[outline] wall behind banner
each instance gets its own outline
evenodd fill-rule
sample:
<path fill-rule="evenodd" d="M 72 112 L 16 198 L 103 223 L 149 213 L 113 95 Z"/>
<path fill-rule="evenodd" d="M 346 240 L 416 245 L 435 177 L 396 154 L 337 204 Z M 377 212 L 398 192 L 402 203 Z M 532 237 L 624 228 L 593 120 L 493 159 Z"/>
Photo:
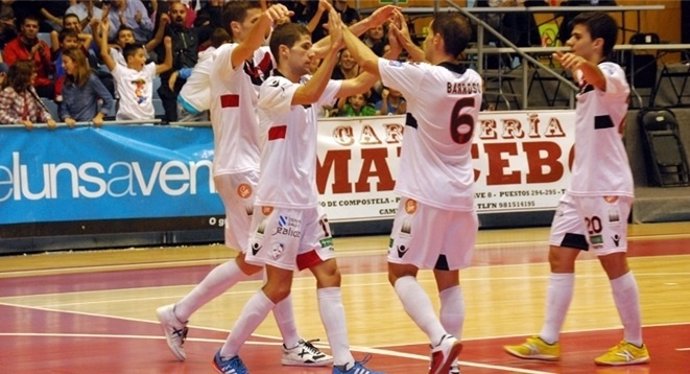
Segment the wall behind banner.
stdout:
<path fill-rule="evenodd" d="M 0 252 L 34 251 L 60 249 L 212 242 L 222 241 L 223 207 L 212 182 L 213 137 L 210 127 L 112 125 L 101 128 L 89 127 L 26 130 L 22 127 L 0 128 Z M 472 152 L 476 179 L 475 192 L 477 207 L 483 227 L 516 226 L 515 215 L 536 217 L 527 221 L 531 225 L 547 224 L 570 175 L 569 163 L 574 136 L 572 111 L 542 111 L 538 112 L 483 112 L 474 130 L 475 143 Z M 388 231 L 399 201 L 394 191 L 404 127 L 404 115 L 350 119 L 325 119 L 320 123 L 316 182 L 325 208 L 337 235 L 378 234 Z"/>

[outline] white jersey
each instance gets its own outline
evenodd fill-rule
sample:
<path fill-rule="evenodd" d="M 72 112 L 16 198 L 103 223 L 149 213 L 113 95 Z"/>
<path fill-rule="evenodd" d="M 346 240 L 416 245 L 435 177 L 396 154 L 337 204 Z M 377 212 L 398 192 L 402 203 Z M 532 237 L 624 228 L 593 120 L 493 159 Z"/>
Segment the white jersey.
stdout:
<path fill-rule="evenodd" d="M 247 61 L 233 69 L 231 61 L 232 52 L 239 44 L 233 43 L 220 46 L 214 53 L 214 59 L 211 70 L 210 91 L 211 96 L 210 115 L 214 136 L 214 175 L 237 173 L 258 169 L 260 153 L 258 141 L 258 121 L 256 109 L 258 90 L 265 76 L 267 76 L 273 64 L 268 47 L 261 47 L 254 52 L 252 62 Z"/>
<path fill-rule="evenodd" d="M 606 92 L 598 90 L 586 82 L 580 81 L 581 91 L 577 94 L 576 114 L 575 157 L 569 191 L 574 196 L 596 196 L 607 195 L 634 196 L 632 175 L 622 137 L 627 112 L 630 89 L 625 77 L 625 73 L 619 65 L 611 62 L 604 62 L 598 65 L 606 80 Z"/>
<path fill-rule="evenodd" d="M 137 71 L 117 64 L 116 63 L 112 73 L 119 98 L 119 105 L 116 117 L 117 120 L 148 120 L 156 118 L 153 105 L 153 82 L 156 76 L 156 63 L 150 63 L 145 65 L 141 71 Z"/>
<path fill-rule="evenodd" d="M 199 53 L 199 59 L 196 65 L 193 67 L 192 72 L 181 89 L 178 99 L 182 101 L 182 104 L 188 112 L 196 114 L 210 109 L 210 75 L 214 60 L 215 47 L 211 47 Z M 187 108 L 188 104 L 191 108 Z"/>
<path fill-rule="evenodd" d="M 474 211 L 473 189 L 474 173 L 471 154 L 473 134 L 481 104 L 482 90 L 482 79 L 474 70 L 468 69 L 464 70 L 459 66 L 451 64 L 433 65 L 425 63 L 403 63 L 380 58 L 379 69 L 383 84 L 401 91 L 407 102 L 407 117 L 402 146 L 399 175 L 396 182 L 395 191 L 402 195 L 441 209 L 457 211 Z"/>
<path fill-rule="evenodd" d="M 341 85 L 341 81 L 331 80 L 317 102 L 309 106 L 291 106 L 292 98 L 297 88 L 309 78 L 303 77 L 301 83 L 294 83 L 281 75 L 269 77 L 261 87 L 258 104 L 263 146 L 261 157 L 261 175 L 258 183 L 255 206 L 271 206 L 284 208 L 301 209 L 314 208 L 318 206 L 318 193 L 316 188 L 317 136 L 318 113 L 323 105 L 332 105 Z"/>

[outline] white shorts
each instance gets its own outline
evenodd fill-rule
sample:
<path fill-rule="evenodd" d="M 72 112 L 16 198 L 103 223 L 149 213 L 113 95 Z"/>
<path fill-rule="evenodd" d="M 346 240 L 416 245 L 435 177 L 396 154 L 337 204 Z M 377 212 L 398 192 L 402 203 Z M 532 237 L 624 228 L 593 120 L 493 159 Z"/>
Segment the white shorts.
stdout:
<path fill-rule="evenodd" d="M 591 249 L 595 255 L 600 256 L 627 251 L 627 222 L 633 200 L 633 198 L 625 196 L 573 196 L 567 193 L 561 199 L 552 223 L 549 244 L 556 246 L 575 248 L 585 250 Z"/>
<path fill-rule="evenodd" d="M 226 246 L 245 252 L 248 242 L 255 192 L 259 176 L 257 171 L 251 171 L 244 173 L 219 175 L 214 177 L 214 182 L 216 189 L 219 193 L 224 204 L 226 217 L 224 230 L 225 242 Z"/>
<path fill-rule="evenodd" d="M 394 222 L 389 244 L 388 259 L 389 263 L 413 265 L 420 269 L 456 270 L 468 267 L 472 259 L 478 227 L 477 215 L 475 211 L 450 211 L 428 206 L 411 199 L 403 197 L 400 202 Z"/>
<path fill-rule="evenodd" d="M 246 261 L 256 265 L 270 265 L 281 269 L 292 270 L 309 268 L 327 260 L 335 257 L 330 227 L 325 213 L 321 207 L 306 209 L 289 209 L 257 206 L 254 210 L 250 233 L 249 246 L 246 252 Z"/>

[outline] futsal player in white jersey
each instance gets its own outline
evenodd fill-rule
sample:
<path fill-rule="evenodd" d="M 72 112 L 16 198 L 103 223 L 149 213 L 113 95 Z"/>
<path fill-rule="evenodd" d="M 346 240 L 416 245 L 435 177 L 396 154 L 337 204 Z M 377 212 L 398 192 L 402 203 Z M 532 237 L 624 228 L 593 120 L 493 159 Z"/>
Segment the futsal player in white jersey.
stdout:
<path fill-rule="evenodd" d="M 265 141 L 261 157 L 261 175 L 257 189 L 249 249 L 245 261 L 266 266 L 266 282 L 261 290 L 249 299 L 223 347 L 218 352 L 214 360 L 217 369 L 223 373 L 246 373 L 247 369 L 238 356 L 241 347 L 273 307 L 289 296 L 294 271 L 308 268 L 317 280 L 317 291 L 320 313 L 334 357 L 333 374 L 376 374 L 354 359 L 350 353 L 340 287 L 341 277 L 336 263 L 331 234 L 326 216 L 319 204 L 316 183 L 317 115 L 323 105 L 333 105 L 336 98 L 367 91 L 377 79 L 372 74 L 364 74 L 350 80 L 336 81 L 329 79 L 337 59 L 337 53 L 342 45 L 342 23 L 332 7 L 329 11 L 329 25 L 331 45 L 321 64 L 312 77 L 305 76 L 309 71 L 314 53 L 308 28 L 299 24 L 287 24 L 276 27 L 271 35 L 270 46 L 278 67 L 261 87 L 258 104 L 261 130 Z"/>
<path fill-rule="evenodd" d="M 590 250 L 597 255 L 610 281 L 614 301 L 623 325 L 624 335 L 620 343 L 594 360 L 599 365 L 629 365 L 649 362 L 650 357 L 642 338 L 640 305 L 637 283 L 627 264 L 627 221 L 633 200 L 633 178 L 622 139 L 630 89 L 623 69 L 617 64 L 607 60 L 617 39 L 617 24 L 612 17 L 604 13 L 582 13 L 572 20 L 574 26 L 567 44 L 572 51 L 553 55 L 565 68 L 571 70 L 580 85 L 580 91 L 577 95 L 575 130 L 575 157 L 570 184 L 558 207 L 551 227 L 549 257 L 551 272 L 547 289 L 545 322 L 539 335 L 528 338 L 523 344 L 503 347 L 508 353 L 521 358 L 549 360 L 558 360 L 560 355 L 559 335 L 573 295 L 575 261 L 581 250 Z"/>
<path fill-rule="evenodd" d="M 391 24 L 394 36 L 391 48 L 405 48 L 413 59 L 426 62 L 406 63 L 379 58 L 357 38 L 349 32 L 344 33 L 346 45 L 362 68 L 380 77 L 384 85 L 400 91 L 407 100 L 407 117 L 402 146 L 400 168 L 395 188 L 401 199 L 393 225 L 388 256 L 389 279 L 408 314 L 429 337 L 432 347 L 432 355 L 429 373 L 458 373 L 456 358 L 462 347 L 459 341 L 464 315 L 464 304 L 459 282 L 459 269 L 470 266 L 478 224 L 473 198 L 474 173 L 471 155 L 473 134 L 481 104 L 482 92 L 482 80 L 478 73 L 459 64 L 457 60 L 471 38 L 471 30 L 468 20 L 456 13 L 441 13 L 433 18 L 422 50 L 413 44 L 404 21 Z M 431 301 L 416 279 L 418 269 L 433 269 L 441 301 L 440 318 L 436 316 Z"/>
<path fill-rule="evenodd" d="M 210 69 L 210 107 L 211 121 L 214 134 L 214 182 L 226 209 L 225 234 L 225 245 L 241 251 L 236 258 L 217 266 L 189 293 L 174 304 L 162 306 L 156 311 L 172 353 L 181 361 L 187 359 L 183 346 L 187 333 L 187 320 L 196 310 L 237 283 L 260 271 L 261 267 L 246 263 L 244 250 L 247 246 L 255 190 L 259 173 L 259 160 L 258 119 L 256 111 L 258 88 L 270 71 L 273 64 L 269 48 L 262 45 L 273 23 L 290 16 L 284 5 L 274 5 L 264 11 L 259 1 L 237 1 L 226 4 L 222 16 L 234 43 L 224 44 L 215 51 Z M 281 364 L 299 366 L 323 366 L 332 364 L 332 357 L 321 352 L 308 341 L 301 339 L 297 333 L 290 297 L 275 306 L 274 315 L 283 338 L 283 350 Z"/>

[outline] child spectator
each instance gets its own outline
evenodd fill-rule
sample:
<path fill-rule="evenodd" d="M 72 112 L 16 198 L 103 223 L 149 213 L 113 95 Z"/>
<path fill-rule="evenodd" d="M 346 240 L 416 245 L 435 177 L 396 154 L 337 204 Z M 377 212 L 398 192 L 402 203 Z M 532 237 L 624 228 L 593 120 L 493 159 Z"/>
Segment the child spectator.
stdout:
<path fill-rule="evenodd" d="M 155 111 L 153 105 L 153 81 L 155 76 L 172 68 L 172 40 L 167 36 L 164 40 L 166 57 L 163 63 L 158 65 L 152 62 L 146 65 L 146 56 L 144 46 L 137 43 L 126 44 L 122 52 L 127 65 L 123 67 L 114 60 L 108 52 L 107 37 L 110 25 L 105 19 L 102 23 L 100 42 L 101 57 L 115 79 L 117 92 L 120 100 L 116 120 L 150 120 L 155 118 Z"/>
<path fill-rule="evenodd" d="M 0 92 L 0 123 L 5 124 L 22 124 L 29 130 L 33 129 L 33 123 L 47 123 L 49 128 L 55 128 L 56 124 L 36 92 L 33 83 L 37 75 L 32 61 L 18 61 L 10 67 L 7 78 L 3 88 Z"/>
<path fill-rule="evenodd" d="M 107 89 L 96 75 L 92 73 L 84 52 L 79 48 L 70 48 L 63 51 L 62 62 L 65 74 L 63 93 L 64 102 L 60 107 L 60 116 L 69 127 L 73 126 L 78 121 L 90 121 L 97 126 L 102 125 L 105 116 L 114 111 L 115 101 Z M 99 100 L 103 102 L 99 110 Z"/>
<path fill-rule="evenodd" d="M 339 116 L 344 117 L 374 116 L 377 112 L 375 107 L 370 103 L 369 104 L 366 94 L 360 93 L 347 97 L 346 103 L 343 99 L 338 102 L 344 102 L 344 103 L 339 111 Z"/>
<path fill-rule="evenodd" d="M 407 110 L 407 103 L 401 92 L 395 89 L 390 87 L 385 87 L 381 94 L 382 99 L 376 105 L 377 109 L 381 115 L 394 115 L 405 114 Z"/>

